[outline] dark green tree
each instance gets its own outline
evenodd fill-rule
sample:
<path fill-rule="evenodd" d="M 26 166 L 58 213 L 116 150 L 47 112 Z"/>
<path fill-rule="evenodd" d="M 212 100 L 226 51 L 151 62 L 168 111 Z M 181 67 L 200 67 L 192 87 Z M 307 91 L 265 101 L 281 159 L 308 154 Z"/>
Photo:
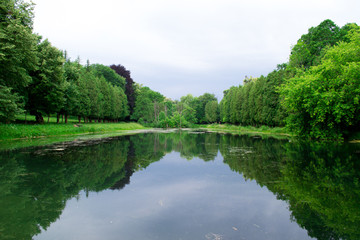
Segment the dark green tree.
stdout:
<path fill-rule="evenodd" d="M 26 104 L 26 108 L 30 113 L 30 114 L 35 116 L 38 123 L 42 123 L 43 119 L 42 114 L 44 113 L 49 116 L 52 113 L 56 113 L 60 111 L 64 102 L 64 71 L 63 66 L 64 60 L 62 52 L 56 48 L 52 46 L 48 40 L 44 40 L 38 44 L 38 51 L 37 49 L 38 61 L 37 70 L 31 73 L 33 81 L 28 88 L 28 100 Z"/>
<path fill-rule="evenodd" d="M 125 93 L 127 97 L 127 100 L 129 108 L 129 112 L 130 116 L 133 114 L 135 106 L 136 96 L 137 98 L 136 92 L 136 88 L 133 80 L 131 77 L 131 72 L 121 65 L 111 65 L 110 68 L 112 68 L 116 73 L 124 78 L 125 78 L 126 83 L 125 86 Z"/>

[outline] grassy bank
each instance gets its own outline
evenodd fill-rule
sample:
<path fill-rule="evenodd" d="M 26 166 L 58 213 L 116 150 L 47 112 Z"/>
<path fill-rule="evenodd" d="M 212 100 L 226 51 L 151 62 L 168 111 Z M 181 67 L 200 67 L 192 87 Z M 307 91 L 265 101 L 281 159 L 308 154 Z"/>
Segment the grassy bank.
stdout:
<path fill-rule="evenodd" d="M 34 138 L 52 136 L 73 135 L 91 133 L 98 133 L 113 132 L 125 130 L 129 130 L 144 129 L 144 127 L 137 123 L 90 123 L 77 125 L 75 124 L 60 124 L 51 123 L 47 124 L 36 125 L 18 124 L 0 124 L 0 140 L 16 139 L 27 138 Z"/>
<path fill-rule="evenodd" d="M 226 132 L 239 134 L 254 135 L 260 135 L 264 137 L 269 136 L 276 138 L 285 138 L 296 137 L 285 129 L 287 128 L 276 127 L 272 128 L 267 126 L 256 127 L 248 126 L 239 126 L 227 124 L 210 124 L 208 125 L 202 125 L 201 127 L 212 131 L 221 132 Z M 360 132 L 353 132 L 345 141 L 352 143 L 360 143 Z"/>
<path fill-rule="evenodd" d="M 207 125 L 201 126 L 206 129 L 218 132 L 226 132 L 239 134 L 258 135 L 267 135 L 275 137 L 279 137 L 284 138 L 291 137 L 291 133 L 287 132 L 285 128 L 276 127 L 272 128 L 267 126 L 256 127 L 248 126 L 239 126 L 227 124 L 209 124 L 211 125 Z"/>

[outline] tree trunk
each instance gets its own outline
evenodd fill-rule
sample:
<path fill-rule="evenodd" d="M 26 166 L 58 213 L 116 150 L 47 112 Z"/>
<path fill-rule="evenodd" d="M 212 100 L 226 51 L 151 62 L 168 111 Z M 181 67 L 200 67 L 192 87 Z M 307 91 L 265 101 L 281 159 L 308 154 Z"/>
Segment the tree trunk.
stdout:
<path fill-rule="evenodd" d="M 78 120 L 80 124 L 81 122 L 81 116 L 78 116 Z"/>
<path fill-rule="evenodd" d="M 68 114 L 65 114 L 65 122 L 67 125 L 68 121 Z"/>
<path fill-rule="evenodd" d="M 57 113 L 57 123 L 60 123 L 60 113 Z"/>
<path fill-rule="evenodd" d="M 48 114 L 48 119 L 47 123 L 49 123 L 50 114 Z"/>
<path fill-rule="evenodd" d="M 44 120 L 41 113 L 37 112 L 35 115 L 36 121 L 38 123 L 43 124 L 44 122 Z"/>

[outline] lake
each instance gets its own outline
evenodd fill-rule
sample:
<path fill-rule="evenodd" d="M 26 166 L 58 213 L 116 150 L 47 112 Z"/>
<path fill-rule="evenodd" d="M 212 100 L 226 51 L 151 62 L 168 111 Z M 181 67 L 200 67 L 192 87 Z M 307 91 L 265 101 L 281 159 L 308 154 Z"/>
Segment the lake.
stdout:
<path fill-rule="evenodd" d="M 0 239 L 96 239 L 147 240 L 163 239 L 170 240 L 228 240 L 232 239 L 273 240 L 334 239 L 360 239 L 360 144 L 318 143 L 296 142 L 251 136 L 184 131 L 163 133 L 146 133 L 101 139 L 77 140 L 44 146 L 0 151 Z"/>

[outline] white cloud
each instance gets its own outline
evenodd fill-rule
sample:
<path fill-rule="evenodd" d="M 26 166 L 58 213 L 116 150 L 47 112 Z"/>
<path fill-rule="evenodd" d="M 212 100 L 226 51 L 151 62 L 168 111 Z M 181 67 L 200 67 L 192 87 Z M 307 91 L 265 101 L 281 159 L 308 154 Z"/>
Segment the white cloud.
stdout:
<path fill-rule="evenodd" d="M 203 92 L 222 91 L 230 87 L 233 82 L 240 82 L 245 75 L 268 74 L 278 63 L 287 62 L 291 45 L 312 26 L 316 26 L 325 19 L 331 19 L 340 26 L 350 22 L 359 22 L 358 12 L 360 2 L 355 0 L 306 0 L 302 1 L 286 0 L 256 0 L 252 1 L 230 0 L 184 0 L 180 1 L 158 0 L 147 1 L 143 0 L 104 0 L 100 2 L 92 0 L 33 0 L 37 5 L 35 9 L 35 31 L 47 38 L 60 49 L 66 49 L 74 59 L 79 55 L 82 59 L 105 64 L 122 64 L 131 70 L 134 76 L 142 76 L 135 82 L 146 83 L 153 89 L 164 88 L 168 82 L 164 79 L 174 79 L 174 76 L 158 76 L 164 72 L 181 74 L 175 79 L 188 78 L 193 74 L 194 88 L 202 73 L 204 78 L 212 71 L 221 71 L 225 73 L 239 69 L 231 80 L 225 82 L 220 79 L 210 78 L 212 88 L 197 89 Z M 181 87 L 182 81 L 172 81 L 170 88 Z M 168 96 L 178 98 L 186 92 Z M 146 75 L 149 71 L 158 73 L 154 76 Z M 163 94 L 168 94 L 165 89 Z"/>

